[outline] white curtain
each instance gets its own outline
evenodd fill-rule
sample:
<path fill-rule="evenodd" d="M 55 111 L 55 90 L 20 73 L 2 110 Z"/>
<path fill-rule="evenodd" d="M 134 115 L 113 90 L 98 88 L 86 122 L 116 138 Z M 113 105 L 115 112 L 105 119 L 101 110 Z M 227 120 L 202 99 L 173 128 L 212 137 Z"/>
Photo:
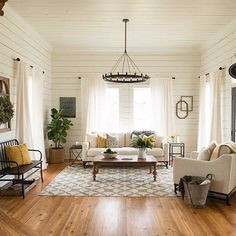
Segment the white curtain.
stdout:
<path fill-rule="evenodd" d="M 211 114 L 211 118 L 210 137 L 210 141 L 214 140 L 219 143 L 223 142 L 222 141 L 222 117 L 221 110 L 222 104 L 221 106 L 222 96 L 222 81 L 223 79 L 222 74 L 222 70 L 218 70 L 210 74 L 210 91 L 211 99 L 210 97 L 211 105 L 211 111 L 210 109 Z"/>
<path fill-rule="evenodd" d="M 43 160 L 43 169 L 46 169 L 47 166 L 45 152 L 44 134 L 43 119 L 43 74 L 41 69 L 35 68 L 33 71 L 31 79 L 31 119 L 32 135 L 34 143 L 34 148 L 39 150 L 42 152 Z"/>
<path fill-rule="evenodd" d="M 86 133 L 89 133 L 93 131 L 98 131 L 102 132 L 105 131 L 106 113 L 105 109 L 106 89 L 106 83 L 100 78 L 94 78 L 90 79 L 86 78 L 83 78 L 81 83 L 82 95 L 81 93 L 82 109 L 82 123 L 83 131 L 82 131 L 84 140 Z"/>
<path fill-rule="evenodd" d="M 209 130 L 210 124 L 209 113 L 207 115 L 207 110 L 209 111 L 209 99 L 206 99 L 210 96 L 208 96 L 209 92 L 209 87 L 208 89 L 209 84 L 205 75 L 201 76 L 200 75 L 200 79 L 199 98 L 199 115 L 198 134 L 198 150 L 199 150 L 203 147 L 207 146 L 209 144 L 210 138 L 209 134 L 210 134 Z"/>
<path fill-rule="evenodd" d="M 21 143 L 25 143 L 30 147 L 34 147 L 33 142 L 32 136 L 32 132 L 30 118 L 30 112 L 29 95 L 28 90 L 29 92 L 29 78 L 31 75 L 30 65 L 27 64 L 21 61 L 22 62 L 18 63 L 16 83 L 17 89 L 16 113 L 16 137 L 19 141 Z"/>
<path fill-rule="evenodd" d="M 221 112 L 222 103 L 221 105 L 222 97 L 222 82 L 223 78 L 221 69 L 216 71 L 212 72 L 207 76 L 201 76 L 200 79 L 199 107 L 199 115 L 198 148 L 199 151 L 203 147 L 205 147 L 213 140 L 219 143 L 223 142 L 222 141 L 222 116 Z"/>
<path fill-rule="evenodd" d="M 160 134 L 164 136 L 169 136 L 175 133 L 175 126 L 174 111 L 173 94 L 173 90 L 172 79 L 170 78 L 153 78 L 150 80 L 151 86 L 151 90 L 152 112 L 152 127 Z"/>

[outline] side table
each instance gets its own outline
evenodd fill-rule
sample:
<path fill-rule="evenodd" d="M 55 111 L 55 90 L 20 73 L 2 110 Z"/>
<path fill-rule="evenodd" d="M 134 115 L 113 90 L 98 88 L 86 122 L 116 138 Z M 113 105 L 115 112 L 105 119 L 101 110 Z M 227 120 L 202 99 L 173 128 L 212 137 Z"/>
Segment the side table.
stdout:
<path fill-rule="evenodd" d="M 184 157 L 185 153 L 185 144 L 182 142 L 177 143 L 173 143 L 169 142 L 168 145 L 169 143 L 169 164 L 170 166 L 172 162 L 173 165 L 173 159 L 175 155 L 177 155 L 181 157 Z"/>
<path fill-rule="evenodd" d="M 77 160 L 80 164 L 82 161 L 82 156 L 81 158 L 82 149 L 82 145 L 72 145 L 69 149 L 69 165 L 71 165 L 75 164 L 75 163 Z"/>

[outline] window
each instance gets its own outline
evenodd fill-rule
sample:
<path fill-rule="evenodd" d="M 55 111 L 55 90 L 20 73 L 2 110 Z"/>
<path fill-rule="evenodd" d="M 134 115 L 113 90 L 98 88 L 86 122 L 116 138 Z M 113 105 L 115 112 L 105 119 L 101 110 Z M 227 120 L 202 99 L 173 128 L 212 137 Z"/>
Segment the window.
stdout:
<path fill-rule="evenodd" d="M 150 88 L 134 88 L 133 93 L 133 123 L 134 129 L 140 130 L 145 129 L 151 129 L 151 93 Z"/>
<path fill-rule="evenodd" d="M 118 132 L 119 130 L 119 88 L 106 88 L 106 130 L 109 132 Z"/>

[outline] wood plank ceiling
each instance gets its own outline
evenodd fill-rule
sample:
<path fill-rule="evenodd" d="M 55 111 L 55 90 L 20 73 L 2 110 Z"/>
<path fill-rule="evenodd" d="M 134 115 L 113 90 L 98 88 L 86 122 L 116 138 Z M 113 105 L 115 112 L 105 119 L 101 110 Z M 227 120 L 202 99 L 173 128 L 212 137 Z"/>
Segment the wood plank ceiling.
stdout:
<path fill-rule="evenodd" d="M 122 18 L 129 18 L 130 22 L 128 25 L 128 49 L 151 51 L 155 51 L 164 47 L 197 47 L 212 36 L 236 17 L 236 0 L 150 0 L 65 0 L 9 0 L 8 4 L 15 10 L 39 32 L 53 47 L 75 46 L 85 50 L 121 50 L 123 47 L 124 33 L 124 26 L 122 22 Z"/>

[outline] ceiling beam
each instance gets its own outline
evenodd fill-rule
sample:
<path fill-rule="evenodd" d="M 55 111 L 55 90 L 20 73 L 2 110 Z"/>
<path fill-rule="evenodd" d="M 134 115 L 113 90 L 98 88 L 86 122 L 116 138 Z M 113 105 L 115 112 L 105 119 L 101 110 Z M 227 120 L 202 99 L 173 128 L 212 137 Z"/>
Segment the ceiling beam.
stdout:
<path fill-rule="evenodd" d="M 0 16 L 3 16 L 4 15 L 4 11 L 2 10 L 5 4 L 8 0 L 0 0 Z"/>

